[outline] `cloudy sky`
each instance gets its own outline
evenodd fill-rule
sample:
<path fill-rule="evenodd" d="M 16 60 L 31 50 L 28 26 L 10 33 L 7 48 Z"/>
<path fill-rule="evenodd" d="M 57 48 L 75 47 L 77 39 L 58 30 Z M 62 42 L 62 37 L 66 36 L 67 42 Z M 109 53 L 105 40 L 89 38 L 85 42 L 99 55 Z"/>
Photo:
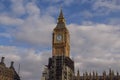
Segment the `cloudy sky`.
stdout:
<path fill-rule="evenodd" d="M 10 62 L 11 61 L 15 61 L 14 65 L 17 72 L 18 71 L 18 67 L 20 63 L 20 75 L 22 80 L 40 80 L 42 71 L 44 67 L 48 62 L 48 58 L 52 56 L 51 45 L 52 47 L 51 41 L 52 43 L 52 32 L 56 25 L 60 9 L 60 6 L 62 6 L 63 11 L 65 19 L 66 19 L 67 28 L 69 29 L 71 39 L 71 57 L 75 62 L 75 70 L 79 69 L 81 73 L 85 72 L 86 71 L 90 72 L 91 71 L 98 71 L 100 75 L 104 70 L 108 71 L 110 67 L 111 68 L 116 72 L 116 71 L 120 71 L 120 0 L 0 0 L 0 57 L 4 56 L 5 58 L 6 56 L 5 62 L 9 68 Z"/>

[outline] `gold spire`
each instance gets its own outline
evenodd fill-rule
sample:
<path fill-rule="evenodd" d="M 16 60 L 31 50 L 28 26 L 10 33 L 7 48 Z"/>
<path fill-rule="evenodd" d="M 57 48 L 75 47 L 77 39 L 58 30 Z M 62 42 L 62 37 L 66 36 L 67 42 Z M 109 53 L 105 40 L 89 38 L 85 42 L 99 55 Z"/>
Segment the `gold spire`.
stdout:
<path fill-rule="evenodd" d="M 62 9 L 61 7 L 60 12 L 59 18 L 64 18 L 62 10 Z"/>
<path fill-rule="evenodd" d="M 62 22 L 66 22 L 65 21 L 63 14 L 62 9 L 61 7 L 60 12 L 58 19 L 58 23 Z"/>

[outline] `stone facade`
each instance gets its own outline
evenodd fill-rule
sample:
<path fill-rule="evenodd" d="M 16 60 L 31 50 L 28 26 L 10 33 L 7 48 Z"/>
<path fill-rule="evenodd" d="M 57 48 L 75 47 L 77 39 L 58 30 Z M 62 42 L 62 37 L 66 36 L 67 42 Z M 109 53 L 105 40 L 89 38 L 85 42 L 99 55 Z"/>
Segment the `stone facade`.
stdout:
<path fill-rule="evenodd" d="M 7 67 L 6 66 L 4 62 L 4 57 L 1 58 L 0 67 L 0 80 L 20 80 L 20 78 L 16 71 L 15 70 L 13 66 L 14 62 L 11 62 L 11 64 L 9 68 Z"/>

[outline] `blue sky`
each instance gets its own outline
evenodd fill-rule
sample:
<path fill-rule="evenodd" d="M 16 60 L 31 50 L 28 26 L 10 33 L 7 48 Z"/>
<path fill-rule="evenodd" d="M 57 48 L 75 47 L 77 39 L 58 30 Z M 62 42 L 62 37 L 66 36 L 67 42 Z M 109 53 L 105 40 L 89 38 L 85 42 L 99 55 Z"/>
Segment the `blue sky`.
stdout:
<path fill-rule="evenodd" d="M 96 24 L 112 24 L 119 25 L 120 12 L 119 8 L 120 2 L 119 0 L 101 0 L 96 1 L 94 0 L 78 0 L 74 1 L 70 0 L 71 1 L 63 0 L 57 0 L 53 1 L 45 0 L 29 0 L 21 1 L 21 0 L 19 1 L 23 3 L 21 4 L 19 4 L 18 7 L 18 9 L 22 10 L 22 7 L 24 7 L 29 3 L 34 3 L 35 6 L 39 9 L 40 9 L 40 16 L 44 16 L 44 14 L 48 15 L 52 17 L 56 20 L 58 16 L 60 7 L 62 6 L 67 23 L 68 24 L 74 23 L 75 24 L 79 24 L 81 25 L 85 23 Z M 17 19 L 24 20 L 29 17 L 29 15 L 31 12 L 28 13 L 24 11 L 19 14 L 20 13 L 15 12 L 13 7 L 16 7 L 17 5 L 15 5 L 14 0 L 13 1 L 9 0 L 1 0 L 1 6 L 0 11 L 1 15 L 5 15 L 11 18 L 15 18 Z M 8 26 L 11 26 L 10 31 L 13 27 L 14 30 L 16 27 L 16 25 L 13 24 L 9 24 L 3 23 L 1 21 L 0 28 L 0 32 L 2 33 L 6 32 L 10 33 L 9 32 Z M 17 45 L 9 41 L 12 39 L 14 40 L 14 38 L 7 38 L 2 36 L 0 44 L 7 45 Z M 22 45 L 27 47 L 30 45 L 28 44 L 26 45 Z M 112 7 L 113 5 L 113 9 Z M 113 19 L 113 23 L 112 21 Z M 102 4 L 104 5 L 101 5 Z"/>
<path fill-rule="evenodd" d="M 39 80 L 43 69 L 52 53 L 51 49 L 52 45 L 52 32 L 56 25 L 60 9 L 62 7 L 65 19 L 66 19 L 67 28 L 69 29 L 71 40 L 71 57 L 74 58 L 76 70 L 80 68 L 81 74 L 87 70 L 88 72 L 94 70 L 98 71 L 100 74 L 104 70 L 108 71 L 108 68 L 113 68 L 116 72 L 120 67 L 119 62 L 120 64 L 120 0 L 0 0 L 0 57 L 5 56 L 6 58 L 6 62 L 9 67 L 9 61 L 13 60 L 16 63 L 15 66 L 17 70 L 19 62 L 22 66 L 21 71 L 22 80 Z"/>

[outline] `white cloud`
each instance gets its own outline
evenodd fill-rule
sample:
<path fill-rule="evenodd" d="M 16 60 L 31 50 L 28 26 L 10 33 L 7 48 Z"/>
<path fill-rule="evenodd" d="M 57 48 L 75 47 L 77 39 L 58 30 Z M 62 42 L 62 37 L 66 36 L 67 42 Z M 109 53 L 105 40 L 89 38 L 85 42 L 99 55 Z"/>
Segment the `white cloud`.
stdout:
<path fill-rule="evenodd" d="M 119 26 L 120 24 L 120 18 L 119 17 L 117 18 L 111 18 L 108 20 L 111 25 L 115 25 Z"/>
<path fill-rule="evenodd" d="M 118 13 L 119 15 L 120 9 L 120 1 L 118 0 L 76 0 L 76 2 L 74 1 L 75 4 L 77 1 L 77 4 L 80 3 L 84 5 L 88 5 L 90 7 L 86 8 L 89 10 L 85 11 L 81 10 L 79 14 L 77 12 L 77 15 L 81 15 L 85 17 L 84 18 L 88 17 L 89 18 L 99 16 L 99 17 L 102 16 L 108 16 L 109 14 L 114 15 L 116 15 L 113 13 Z"/>
<path fill-rule="evenodd" d="M 11 28 L 7 28 L 7 34 L 9 34 L 9 36 L 14 37 L 15 37 L 15 40 L 20 42 L 27 43 L 31 45 L 34 45 L 47 46 L 51 44 L 52 43 L 46 41 L 50 40 L 52 34 L 51 30 L 52 32 L 53 27 L 55 27 L 54 18 L 50 16 L 47 14 L 41 15 L 40 13 L 40 9 L 36 6 L 34 2 L 29 2 L 25 5 L 27 6 L 23 6 L 23 2 L 24 1 L 20 0 L 20 3 L 19 4 L 23 7 L 25 11 L 22 12 L 27 12 L 25 13 L 29 15 L 24 19 L 20 19 L 22 18 L 10 16 L 6 14 L 1 15 L 0 18 L 0 23 L 4 25 L 14 26 L 16 28 L 9 29 Z M 18 6 L 14 3 L 18 3 L 17 0 L 12 0 L 14 8 L 16 6 Z M 14 12 L 12 12 L 16 15 L 17 15 L 16 12 L 18 11 Z M 1 36 L 6 36 L 2 34 L 1 34 Z M 19 10 L 20 9 L 16 9 L 14 10 Z"/>
<path fill-rule="evenodd" d="M 18 15 L 22 15 L 26 13 L 25 6 L 23 5 L 23 1 L 25 0 L 11 0 L 12 3 L 11 8 L 14 14 L 15 15 L 20 16 Z"/>
<path fill-rule="evenodd" d="M 93 14 L 88 11 L 84 11 L 80 13 L 84 15 L 83 16 L 86 18 L 90 18 L 93 17 Z"/>
<path fill-rule="evenodd" d="M 55 6 L 49 6 L 45 11 L 44 13 L 47 15 L 51 15 L 59 13 L 57 12 L 58 10 L 59 9 Z"/>
<path fill-rule="evenodd" d="M 87 71 L 96 70 L 100 72 L 100 74 L 103 70 L 107 70 L 110 67 L 116 71 L 117 69 L 118 71 L 120 66 L 119 64 L 120 62 L 118 62 L 120 57 L 120 49 L 119 51 L 120 45 L 120 37 L 119 26 L 114 27 L 114 26 L 102 24 L 98 24 L 89 26 L 83 26 L 72 24 L 68 26 L 70 27 L 69 28 L 71 33 L 71 54 L 74 56 L 75 60 L 76 67 L 77 69 L 80 68 L 81 72 L 85 72 L 87 69 Z"/>
<path fill-rule="evenodd" d="M 73 0 L 65 0 L 64 3 L 65 5 L 69 5 L 75 1 Z"/>
<path fill-rule="evenodd" d="M 120 28 L 117 26 L 115 27 L 111 25 L 99 24 L 92 25 L 88 26 L 72 24 L 68 25 L 68 27 L 70 31 L 71 43 L 71 54 L 74 59 L 75 63 L 75 70 L 80 69 L 81 72 L 90 71 L 95 70 L 93 71 L 97 71 L 100 73 L 104 70 L 108 70 L 110 67 L 116 71 L 117 70 L 119 70 L 120 64 L 119 66 L 120 60 L 120 49 L 119 51 L 120 45 L 120 34 L 119 30 Z M 21 66 L 21 75 L 23 80 L 39 80 L 43 69 L 43 65 L 46 65 L 48 61 L 48 58 L 51 57 L 51 51 L 44 50 L 42 51 L 37 51 L 34 49 L 28 49 L 20 48 L 13 46 L 0 46 L 0 56 L 5 56 L 9 61 L 11 60 L 15 61 L 15 63 L 19 64 L 20 62 Z M 34 32 L 35 34 L 35 35 L 39 35 L 38 36 L 34 38 L 40 40 L 44 39 L 42 38 L 36 38 L 41 34 L 37 33 L 36 34 L 36 29 L 40 29 L 36 27 L 35 26 L 35 32 L 34 31 L 31 34 L 31 30 L 34 30 L 34 28 L 33 28 L 30 25 L 31 29 L 29 29 L 27 26 L 26 29 L 23 27 L 22 28 L 27 34 L 25 32 L 23 36 L 26 35 L 26 37 L 20 38 L 21 41 L 21 39 L 25 39 L 29 40 L 33 38 Z M 50 33 L 51 31 L 52 33 L 53 26 L 52 29 L 42 27 L 42 28 L 44 31 L 41 30 L 37 32 L 39 32 L 43 35 L 46 32 L 47 32 L 44 38 L 47 41 L 44 42 L 47 43 L 51 43 L 51 40 L 50 42 L 52 36 L 48 37 L 48 33 L 48 29 Z M 41 46 L 42 42 L 42 41 L 39 43 Z M 30 31 L 29 33 L 28 28 Z M 36 40 L 33 40 L 33 41 L 34 42 Z M 6 54 L 10 53 L 9 54 L 9 55 Z M 50 24 L 49 22 L 48 24 Z M 16 37 L 15 35 L 14 37 Z M 32 43 L 31 41 L 30 43 Z"/>
<path fill-rule="evenodd" d="M 12 38 L 11 37 L 11 35 L 7 33 L 0 33 L 0 37 Z"/>
<path fill-rule="evenodd" d="M 26 5 L 26 9 L 27 13 L 31 16 L 40 15 L 40 11 L 39 8 L 34 4 L 36 3 L 31 2 Z"/>
<path fill-rule="evenodd" d="M 59 8 L 61 6 L 70 6 L 70 4 L 71 4 L 75 1 L 73 0 L 50 0 L 52 1 L 47 0 L 43 0 L 41 1 L 51 3 L 58 4 Z"/>
<path fill-rule="evenodd" d="M 11 17 L 3 15 L 0 15 L 0 24 L 9 25 L 17 25 L 17 26 L 23 23 L 24 21 L 22 19 L 16 18 Z"/>
<path fill-rule="evenodd" d="M 0 10 L 3 10 L 5 7 L 1 2 L 0 5 Z"/>
<path fill-rule="evenodd" d="M 96 0 L 93 6 L 93 10 L 97 10 L 96 11 L 101 14 L 98 15 L 102 14 L 101 15 L 109 14 L 110 12 L 114 12 L 115 10 L 115 12 L 120 10 L 120 4 L 119 6 L 120 2 L 117 0 L 98 0 L 97 2 Z M 97 15 L 97 14 L 96 13 L 96 15 Z"/>
<path fill-rule="evenodd" d="M 29 43 L 30 44 L 43 45 L 46 44 L 44 45 L 48 45 L 51 44 L 47 41 L 51 39 L 52 32 L 51 32 L 53 28 L 54 27 L 55 27 L 54 23 L 54 19 L 52 17 L 48 16 L 43 16 L 41 17 L 37 16 L 39 17 L 35 16 L 31 16 L 25 20 L 23 25 L 20 25 L 22 26 L 18 29 L 21 30 L 13 33 L 17 33 L 12 35 L 16 37 L 16 40 Z"/>

